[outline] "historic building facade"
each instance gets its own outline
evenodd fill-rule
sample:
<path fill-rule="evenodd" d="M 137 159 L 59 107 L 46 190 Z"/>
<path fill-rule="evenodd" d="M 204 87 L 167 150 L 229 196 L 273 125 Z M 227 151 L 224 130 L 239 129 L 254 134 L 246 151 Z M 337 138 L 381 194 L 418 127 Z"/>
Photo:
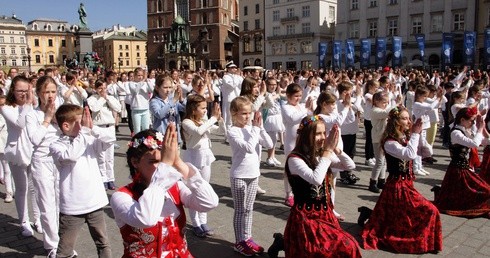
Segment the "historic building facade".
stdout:
<path fill-rule="evenodd" d="M 0 65 L 5 68 L 10 67 L 17 67 L 27 71 L 28 67 L 28 47 L 26 35 L 26 27 L 19 18 L 14 15 L 10 17 L 4 16 L 0 16 Z"/>
<path fill-rule="evenodd" d="M 240 40 L 239 44 L 240 52 L 240 63 L 242 67 L 251 66 L 261 66 L 265 65 L 265 52 L 264 48 L 265 36 L 264 32 L 265 24 L 265 12 L 264 0 L 251 0 L 247 1 L 240 1 L 240 17 L 239 21 L 240 25 Z"/>
<path fill-rule="evenodd" d="M 188 69 L 195 70 L 201 68 L 212 69 L 223 68 L 225 63 L 229 60 L 239 61 L 238 30 L 238 0 L 147 0 L 148 20 L 148 64 L 149 68 L 172 69 Z"/>

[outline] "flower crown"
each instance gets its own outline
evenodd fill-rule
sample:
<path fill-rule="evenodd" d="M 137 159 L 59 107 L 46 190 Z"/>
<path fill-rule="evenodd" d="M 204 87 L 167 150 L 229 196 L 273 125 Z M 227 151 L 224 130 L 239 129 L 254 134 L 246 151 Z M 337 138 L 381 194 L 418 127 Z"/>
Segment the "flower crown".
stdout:
<path fill-rule="evenodd" d="M 467 109 L 466 114 L 467 117 L 472 117 L 476 115 L 477 115 L 478 111 L 477 112 L 477 107 L 475 106 L 471 108 L 469 108 Z"/>
<path fill-rule="evenodd" d="M 155 137 L 155 138 L 152 136 L 142 137 L 138 139 L 134 139 L 134 140 L 128 142 L 128 146 L 133 148 L 137 148 L 142 144 L 151 149 L 160 149 L 163 143 L 163 139 L 164 137 L 162 133 L 160 132 L 156 132 Z"/>
<path fill-rule="evenodd" d="M 395 118 L 395 119 L 399 117 L 400 116 L 400 112 L 401 110 L 398 106 L 396 107 L 395 107 L 391 110 L 389 115 L 390 115 L 391 118 Z"/>
<path fill-rule="evenodd" d="M 316 121 L 323 120 L 320 116 L 316 115 L 314 115 L 307 118 L 305 117 L 301 123 L 300 124 L 297 133 L 299 134 L 302 129 L 312 123 Z"/>

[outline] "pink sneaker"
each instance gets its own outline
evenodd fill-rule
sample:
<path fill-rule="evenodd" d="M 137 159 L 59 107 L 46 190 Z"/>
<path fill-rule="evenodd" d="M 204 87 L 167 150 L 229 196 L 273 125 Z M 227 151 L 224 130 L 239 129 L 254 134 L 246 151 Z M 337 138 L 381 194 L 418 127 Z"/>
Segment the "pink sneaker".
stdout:
<path fill-rule="evenodd" d="M 294 203 L 294 197 L 292 196 L 288 196 L 290 197 L 286 198 L 284 204 L 289 207 L 293 207 Z"/>
<path fill-rule="evenodd" d="M 239 253 L 245 256 L 252 256 L 256 254 L 256 252 L 250 247 L 246 241 L 242 241 L 237 243 L 234 245 L 234 250 Z"/>
<path fill-rule="evenodd" d="M 264 248 L 261 246 L 254 242 L 252 238 L 249 238 L 246 242 L 249 247 L 253 249 L 253 250 L 256 254 L 260 254 L 264 252 Z"/>

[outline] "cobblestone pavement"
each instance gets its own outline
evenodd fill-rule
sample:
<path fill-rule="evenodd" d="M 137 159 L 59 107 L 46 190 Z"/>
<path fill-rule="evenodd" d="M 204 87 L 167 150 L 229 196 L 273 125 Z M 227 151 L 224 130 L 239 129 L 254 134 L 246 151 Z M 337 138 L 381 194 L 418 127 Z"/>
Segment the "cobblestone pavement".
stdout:
<path fill-rule="evenodd" d="M 234 234 L 232 225 L 233 209 L 233 202 L 229 187 L 230 147 L 223 143 L 223 136 L 212 136 L 213 148 L 217 161 L 213 163 L 212 170 L 211 182 L 220 199 L 220 206 L 209 213 L 209 225 L 215 229 L 216 236 L 205 239 L 199 239 L 193 236 L 191 232 L 187 232 L 188 240 L 191 251 L 196 258 L 213 257 L 218 258 L 243 257 L 233 251 Z M 444 241 L 443 246 L 443 251 L 438 254 L 410 255 L 395 254 L 381 250 L 371 251 L 362 250 L 363 257 L 487 257 L 490 253 L 490 220 L 485 218 L 467 219 L 442 215 L 442 220 Z M 254 206 L 253 235 L 255 241 L 266 248 L 273 242 L 272 233 L 277 232 L 283 232 L 289 212 L 289 208 L 283 205 L 284 198 L 283 187 L 283 167 L 272 168 L 262 165 L 261 169 L 260 186 L 268 192 L 264 195 L 259 195 Z M 374 207 L 378 194 L 371 193 L 367 189 L 369 182 L 370 168 L 364 165 L 363 152 L 364 140 L 361 131 L 358 135 L 356 165 L 357 163 L 356 175 L 362 179 L 355 185 L 350 186 L 337 182 L 336 210 L 347 218 L 340 225 L 360 241 L 359 233 L 361 228 L 356 224 L 358 215 L 357 207 L 364 205 L 370 207 Z M 36 233 L 34 237 L 21 237 L 14 203 L 9 204 L 0 202 L 0 257 L 41 257 L 46 255 L 43 247 L 42 236 Z M 416 178 L 415 187 L 430 200 L 434 199 L 430 188 L 435 184 L 440 184 L 449 162 L 448 151 L 440 147 L 442 143 L 436 142 L 435 157 L 439 162 L 425 168 L 430 172 L 430 176 Z M 121 186 L 129 182 L 129 171 L 125 163 L 126 144 L 129 139 L 127 127 L 122 127 L 122 134 L 118 135 L 118 143 L 121 147 L 116 150 L 115 159 L 116 183 Z M 122 257 L 122 241 L 117 227 L 114 221 L 111 209 L 105 206 L 107 227 L 112 247 L 113 257 Z M 95 247 L 90 237 L 87 227 L 82 227 L 76 247 L 79 257 L 97 257 Z M 278 159 L 284 163 L 285 158 L 282 151 L 278 151 Z M 4 196 L 4 187 L 0 187 L 0 197 Z M 264 162 L 266 153 L 261 156 Z M 260 257 L 267 257 L 266 253 Z M 281 251 L 280 256 L 285 256 Z M 113 193 L 109 190 L 108 195 Z"/>

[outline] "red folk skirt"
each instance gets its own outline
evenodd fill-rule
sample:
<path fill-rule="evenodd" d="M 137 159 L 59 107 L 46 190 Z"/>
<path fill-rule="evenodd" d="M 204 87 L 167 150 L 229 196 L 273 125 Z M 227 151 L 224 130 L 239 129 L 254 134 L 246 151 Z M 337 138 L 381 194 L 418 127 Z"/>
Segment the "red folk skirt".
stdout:
<path fill-rule="evenodd" d="M 479 176 L 488 184 L 490 184 L 490 145 L 487 145 L 484 150 L 482 162 L 480 168 L 481 168 Z"/>
<path fill-rule="evenodd" d="M 449 215 L 465 217 L 470 217 L 487 216 L 490 212 L 490 185 L 474 172 L 468 169 L 463 168 L 450 164 L 445 174 L 438 197 L 434 202 L 441 212 Z"/>
<path fill-rule="evenodd" d="M 412 178 L 398 179 L 390 176 L 387 181 L 371 215 L 362 232 L 363 246 L 366 249 L 384 249 L 398 253 L 420 254 L 430 252 L 437 252 L 442 250 L 442 230 L 440 216 L 439 212 L 435 206 L 418 192 L 414 187 Z"/>
<path fill-rule="evenodd" d="M 312 209 L 308 211 L 304 208 L 300 209 L 295 205 L 291 210 L 284 233 L 285 257 L 298 258 L 349 257 L 362 257 L 360 251 L 359 245 L 355 239 L 341 228 L 329 205 L 324 209 L 325 206 L 318 210 Z"/>

